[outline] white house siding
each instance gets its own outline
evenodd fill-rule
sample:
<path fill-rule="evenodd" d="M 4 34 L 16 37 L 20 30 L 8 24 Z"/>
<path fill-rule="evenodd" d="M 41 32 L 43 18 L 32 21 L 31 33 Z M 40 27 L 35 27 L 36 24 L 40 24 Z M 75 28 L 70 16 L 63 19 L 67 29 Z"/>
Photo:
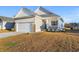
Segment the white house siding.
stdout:
<path fill-rule="evenodd" d="M 2 29 L 6 29 L 5 24 L 8 22 L 4 21 L 3 21 Z"/>
<path fill-rule="evenodd" d="M 64 28 L 64 22 L 61 21 L 59 16 L 58 20 L 59 18 L 58 23 L 58 28 L 59 30 L 63 30 Z"/>
<path fill-rule="evenodd" d="M 0 29 L 2 29 L 3 22 L 1 22 L 0 25 Z"/>
<path fill-rule="evenodd" d="M 36 32 L 40 32 L 41 31 L 40 27 L 42 24 L 42 22 L 41 17 L 37 16 L 35 16 L 35 26 Z"/>
<path fill-rule="evenodd" d="M 44 17 L 36 16 L 35 19 L 36 31 L 36 32 L 40 32 L 41 31 L 40 27 L 42 24 L 42 20 L 45 19 L 48 26 L 51 26 L 51 21 L 60 21 L 56 18 L 59 18 L 54 16 L 48 17 Z M 57 26 L 58 28 L 59 23 Z"/>
<path fill-rule="evenodd" d="M 31 18 L 19 19 L 15 20 L 16 24 L 18 22 L 34 22 L 35 21 L 34 17 L 32 18 Z"/>
<path fill-rule="evenodd" d="M 18 23 L 19 22 L 15 23 L 16 32 L 18 32 Z"/>

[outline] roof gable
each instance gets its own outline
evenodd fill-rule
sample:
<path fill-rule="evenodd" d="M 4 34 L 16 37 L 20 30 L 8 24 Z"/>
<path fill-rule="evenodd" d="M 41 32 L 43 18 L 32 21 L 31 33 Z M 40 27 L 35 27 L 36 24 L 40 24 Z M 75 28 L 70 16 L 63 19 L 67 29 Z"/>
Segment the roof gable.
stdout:
<path fill-rule="evenodd" d="M 19 12 L 18 12 L 14 18 L 25 17 L 29 17 L 35 15 L 33 14 L 35 13 L 30 10 L 26 8 L 21 8 Z"/>
<path fill-rule="evenodd" d="M 47 15 L 57 16 L 59 15 L 56 15 L 56 14 L 49 11 L 42 7 L 40 7 L 36 9 L 35 13 L 38 15 Z"/>

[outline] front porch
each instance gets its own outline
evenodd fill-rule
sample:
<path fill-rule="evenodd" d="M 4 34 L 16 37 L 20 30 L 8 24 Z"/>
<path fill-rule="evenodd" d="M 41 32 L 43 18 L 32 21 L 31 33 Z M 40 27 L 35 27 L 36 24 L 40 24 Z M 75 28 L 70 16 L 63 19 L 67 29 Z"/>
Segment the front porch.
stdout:
<path fill-rule="evenodd" d="M 43 23 L 40 27 L 41 31 L 59 31 L 58 28 L 58 21 L 51 21 L 50 23 L 46 23 L 46 20 L 43 20 Z"/>

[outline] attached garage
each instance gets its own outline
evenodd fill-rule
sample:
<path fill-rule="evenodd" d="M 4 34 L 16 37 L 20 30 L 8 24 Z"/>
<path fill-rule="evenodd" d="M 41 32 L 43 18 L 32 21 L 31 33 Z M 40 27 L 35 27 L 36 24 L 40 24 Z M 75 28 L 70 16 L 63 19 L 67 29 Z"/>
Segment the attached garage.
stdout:
<path fill-rule="evenodd" d="M 34 26 L 33 28 L 34 20 L 34 18 L 27 18 L 27 17 L 23 19 L 19 19 L 15 20 L 15 26 L 16 24 L 15 28 L 16 26 L 16 32 L 25 32 L 23 33 L 28 32 L 35 32 L 33 30 Z"/>
<path fill-rule="evenodd" d="M 22 22 L 20 22 L 16 24 L 16 25 L 17 30 L 15 31 L 20 32 L 32 32 L 32 23 Z"/>
<path fill-rule="evenodd" d="M 30 10 L 26 8 L 21 8 L 19 12 L 18 12 L 14 18 L 15 22 L 16 30 L 16 32 L 25 32 L 23 33 L 28 32 L 34 32 L 34 28 L 35 29 L 33 25 L 34 25 L 35 20 L 34 16 L 35 18 L 35 13 Z"/>

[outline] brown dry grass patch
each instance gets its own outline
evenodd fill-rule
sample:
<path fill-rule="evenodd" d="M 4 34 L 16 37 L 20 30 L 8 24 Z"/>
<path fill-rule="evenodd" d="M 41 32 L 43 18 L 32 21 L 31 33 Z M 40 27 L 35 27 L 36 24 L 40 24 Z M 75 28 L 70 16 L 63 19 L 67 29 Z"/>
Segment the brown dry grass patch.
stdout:
<path fill-rule="evenodd" d="M 10 31 L 5 29 L 3 30 L 4 29 L 0 29 L 0 33 L 10 32 L 14 32 L 14 30 Z"/>
<path fill-rule="evenodd" d="M 6 38 L 2 39 L 0 39 L 0 51 L 9 51 L 13 52 L 14 51 L 19 52 L 17 51 L 21 52 L 25 51 L 29 52 L 33 51 L 31 52 L 41 52 L 39 51 L 44 52 L 49 52 L 47 51 L 52 52 L 50 51 L 55 52 L 68 52 L 75 51 L 79 51 L 79 36 L 77 35 L 78 36 L 74 35 L 70 35 L 69 33 L 59 32 L 40 32 L 38 33 L 27 33 L 19 35 Z"/>

